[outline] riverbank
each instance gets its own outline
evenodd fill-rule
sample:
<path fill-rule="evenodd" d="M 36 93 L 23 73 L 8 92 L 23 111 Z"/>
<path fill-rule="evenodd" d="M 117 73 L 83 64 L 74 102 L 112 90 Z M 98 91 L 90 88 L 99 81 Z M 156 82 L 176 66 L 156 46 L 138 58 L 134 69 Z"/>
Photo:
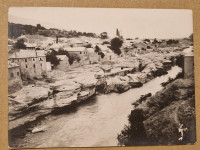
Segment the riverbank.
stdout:
<path fill-rule="evenodd" d="M 139 102 L 133 103 L 135 107 L 131 112 L 129 119 L 129 125 L 125 127 L 122 131 L 118 136 L 118 140 L 120 145 L 169 145 L 174 144 L 178 145 L 185 144 L 194 144 L 196 140 L 195 119 L 195 113 L 194 82 L 194 78 L 189 78 L 185 79 L 178 79 L 169 84 L 161 91 L 150 97 L 146 97 L 146 99 Z M 183 135 L 182 137 L 179 131 L 184 128 Z"/>
<path fill-rule="evenodd" d="M 154 94 L 163 89 L 162 83 L 168 81 L 169 78 L 174 78 L 181 70 L 181 68 L 175 66 L 170 69 L 166 75 L 162 75 L 161 77 L 157 77 L 146 83 L 141 87 L 137 88 L 133 88 L 127 91 L 122 93 L 118 93 L 98 94 L 93 96 L 83 103 L 72 108 L 66 108 L 58 113 L 52 113 L 49 115 L 41 117 L 36 121 L 32 122 L 26 126 L 21 126 L 21 128 L 16 128 L 10 131 L 12 143 L 9 144 L 15 147 L 24 147 L 28 148 L 33 147 L 41 148 L 48 147 L 58 147 L 61 145 L 64 147 L 88 147 L 113 146 L 117 146 L 117 134 L 119 134 L 123 128 L 124 124 L 128 124 L 128 119 L 127 117 L 130 113 L 133 107 L 131 104 L 135 101 L 140 98 L 141 95 L 150 93 Z"/>
<path fill-rule="evenodd" d="M 22 128 L 27 129 L 31 127 L 32 129 L 36 125 L 38 121 L 45 119 L 48 115 L 56 113 L 56 109 L 61 109 L 60 113 L 64 113 L 68 112 L 76 107 L 81 105 L 81 102 L 77 103 L 77 94 L 85 90 L 89 87 L 94 87 L 91 89 L 96 91 L 93 93 L 105 93 L 107 94 L 113 92 L 122 93 L 132 88 L 141 86 L 156 77 L 167 73 L 167 72 L 172 66 L 176 64 L 176 58 L 180 57 L 181 52 L 175 52 L 167 53 L 164 55 L 161 53 L 154 52 L 141 55 L 138 57 L 132 57 L 120 58 L 116 59 L 114 65 L 108 67 L 112 68 L 110 72 L 104 73 L 100 67 L 105 67 L 109 66 L 105 64 L 99 65 L 87 65 L 80 68 L 76 68 L 68 72 L 53 71 L 49 74 L 48 78 L 40 81 L 34 81 L 34 84 L 30 84 L 24 87 L 19 91 L 15 93 L 9 94 L 9 132 L 10 140 L 12 140 L 12 136 L 14 137 L 22 135 L 31 131 L 24 130 L 24 133 L 20 133 Z M 56 94 L 53 95 L 53 90 L 51 89 L 57 90 Z M 34 95 L 31 93 L 35 93 Z"/>

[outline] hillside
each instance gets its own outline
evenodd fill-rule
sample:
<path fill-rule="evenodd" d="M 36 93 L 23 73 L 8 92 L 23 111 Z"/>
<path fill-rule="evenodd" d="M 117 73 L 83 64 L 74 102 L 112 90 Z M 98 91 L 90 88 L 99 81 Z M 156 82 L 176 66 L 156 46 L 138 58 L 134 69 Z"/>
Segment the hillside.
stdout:
<path fill-rule="evenodd" d="M 8 37 L 11 38 L 16 38 L 22 35 L 22 34 L 27 35 L 41 35 L 49 37 L 53 37 L 57 36 L 61 37 L 65 37 L 69 38 L 82 36 L 91 37 L 96 37 L 98 36 L 94 33 L 80 32 L 74 30 L 66 31 L 67 30 L 62 30 L 54 28 L 50 28 L 48 29 L 39 24 L 35 25 L 37 26 L 21 24 L 17 23 L 8 22 Z"/>
<path fill-rule="evenodd" d="M 159 92 L 155 96 L 149 97 L 144 100 L 138 105 L 132 111 L 129 117 L 129 125 L 125 127 L 122 131 L 118 136 L 118 140 L 120 145 L 164 145 L 175 144 L 180 145 L 189 143 L 194 144 L 196 140 L 195 127 L 195 109 L 194 86 L 194 79 L 177 79 L 171 83 L 166 86 L 163 90 Z M 183 136 L 181 136 L 180 129 L 184 129 Z"/>

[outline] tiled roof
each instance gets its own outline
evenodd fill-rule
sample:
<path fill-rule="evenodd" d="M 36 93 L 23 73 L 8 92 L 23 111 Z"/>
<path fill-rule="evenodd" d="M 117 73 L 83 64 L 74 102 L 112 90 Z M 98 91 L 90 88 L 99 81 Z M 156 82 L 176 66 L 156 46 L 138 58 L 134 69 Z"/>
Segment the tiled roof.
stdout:
<path fill-rule="evenodd" d="M 43 50 L 36 50 L 37 56 L 43 57 L 46 56 L 46 52 Z"/>
<path fill-rule="evenodd" d="M 69 47 L 64 49 L 67 50 L 69 52 L 81 52 L 85 50 L 87 48 L 83 47 Z"/>
<path fill-rule="evenodd" d="M 14 52 L 16 53 L 11 54 L 10 58 L 27 58 L 36 57 L 36 51 L 34 50 L 21 50 L 18 52 Z"/>
<path fill-rule="evenodd" d="M 26 43 L 25 42 L 26 47 L 36 47 L 37 45 L 38 44 Z"/>

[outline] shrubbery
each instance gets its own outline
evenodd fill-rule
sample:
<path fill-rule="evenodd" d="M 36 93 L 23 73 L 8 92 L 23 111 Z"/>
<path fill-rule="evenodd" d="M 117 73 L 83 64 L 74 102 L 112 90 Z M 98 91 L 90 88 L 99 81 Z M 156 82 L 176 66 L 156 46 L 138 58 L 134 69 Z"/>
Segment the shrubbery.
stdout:
<path fill-rule="evenodd" d="M 146 133 L 143 122 L 144 121 L 143 110 L 139 109 L 134 109 L 136 110 L 132 110 L 131 113 L 128 118 L 129 118 L 129 122 L 130 124 L 129 126 L 125 126 L 123 131 L 119 134 L 117 138 L 119 142 L 119 145 L 124 145 L 128 146 L 135 145 L 143 145 L 143 144 L 148 142 L 148 140 L 146 136 Z"/>
<path fill-rule="evenodd" d="M 73 62 L 76 60 L 78 62 L 80 62 L 81 58 L 76 54 L 75 53 L 73 54 L 69 54 L 68 51 L 62 50 L 64 49 L 59 49 L 58 51 L 52 50 L 50 51 L 52 52 L 48 52 L 46 57 L 47 61 L 51 62 L 51 64 L 56 65 L 54 66 L 58 65 L 60 60 L 55 56 L 58 55 L 65 55 L 69 58 L 68 59 L 70 65 L 74 63 Z"/>
<path fill-rule="evenodd" d="M 13 45 L 14 49 L 25 49 L 26 47 L 25 43 L 24 45 L 24 40 L 22 39 L 21 39 L 17 40 L 17 41 L 14 45 L 14 47 Z"/>
<path fill-rule="evenodd" d="M 105 55 L 101 50 L 99 47 L 99 46 L 96 45 L 95 48 L 95 52 L 99 54 L 97 55 L 100 55 L 102 59 L 103 59 Z"/>
<path fill-rule="evenodd" d="M 122 41 L 121 39 L 116 37 L 117 38 L 113 38 L 111 41 L 111 48 L 110 46 L 111 50 L 114 50 L 112 51 L 118 55 L 122 54 L 121 53 L 120 47 L 121 47 L 123 43 L 123 39 Z"/>

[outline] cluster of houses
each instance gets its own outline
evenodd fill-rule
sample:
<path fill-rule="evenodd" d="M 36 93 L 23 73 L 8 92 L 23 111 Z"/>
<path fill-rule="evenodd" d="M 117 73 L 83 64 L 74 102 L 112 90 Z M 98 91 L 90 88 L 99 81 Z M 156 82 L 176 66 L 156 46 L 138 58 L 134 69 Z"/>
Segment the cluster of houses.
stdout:
<path fill-rule="evenodd" d="M 9 51 L 8 65 L 9 83 L 9 87 L 11 87 L 22 83 L 22 80 L 32 79 L 37 78 L 41 78 L 47 74 L 47 72 L 53 69 L 58 70 L 67 71 L 73 68 L 86 64 L 90 64 L 97 63 L 102 60 L 101 56 L 95 52 L 95 46 L 98 45 L 104 53 L 109 54 L 104 56 L 104 60 L 114 58 L 115 54 L 105 45 L 101 45 L 102 41 L 98 39 L 86 37 L 80 38 L 58 38 L 46 37 L 38 35 L 23 35 L 15 39 L 9 39 L 8 49 Z M 80 59 L 79 61 L 75 60 L 72 65 L 71 63 L 70 65 L 68 56 L 64 55 L 56 55 L 60 63 L 56 66 L 53 66 L 51 63 L 46 61 L 46 54 L 53 50 L 58 51 L 59 49 L 66 50 L 69 54 L 73 54 L 77 55 Z M 18 50 L 13 50 L 13 45 L 22 38 L 27 48 Z M 89 43 L 89 49 L 87 46 Z"/>
<path fill-rule="evenodd" d="M 123 39 L 122 52 L 121 56 L 117 56 L 109 47 L 110 43 L 109 39 L 104 39 L 88 37 L 68 38 L 59 38 L 47 37 L 39 35 L 23 35 L 15 39 L 9 39 L 8 44 L 8 49 L 10 52 L 13 48 L 14 43 L 18 40 L 23 39 L 24 43 L 27 47 L 25 49 L 21 49 L 17 51 L 12 52 L 9 56 L 8 64 L 9 82 L 9 86 L 13 86 L 13 85 L 22 83 L 22 80 L 38 78 L 41 78 L 46 75 L 47 72 L 52 70 L 52 68 L 58 70 L 67 71 L 75 67 L 82 66 L 80 65 L 99 63 L 103 61 L 110 61 L 117 58 L 127 54 L 127 52 L 133 56 L 137 56 L 137 54 L 145 53 L 148 51 L 156 50 L 159 47 L 166 46 L 166 41 L 162 40 L 154 42 L 155 39 L 149 40 L 142 40 L 137 38 L 135 39 Z M 71 63 L 70 65 L 68 56 L 64 55 L 57 55 L 59 62 L 58 66 L 53 66 L 51 63 L 46 61 L 46 54 L 53 50 L 57 51 L 60 49 L 64 50 L 71 54 L 76 54 L 80 59 L 79 61 L 75 60 L 72 65 Z M 103 58 L 94 50 L 97 45 L 104 54 Z M 117 31 L 117 37 L 123 38 Z"/>

